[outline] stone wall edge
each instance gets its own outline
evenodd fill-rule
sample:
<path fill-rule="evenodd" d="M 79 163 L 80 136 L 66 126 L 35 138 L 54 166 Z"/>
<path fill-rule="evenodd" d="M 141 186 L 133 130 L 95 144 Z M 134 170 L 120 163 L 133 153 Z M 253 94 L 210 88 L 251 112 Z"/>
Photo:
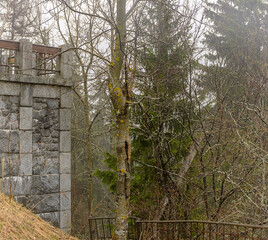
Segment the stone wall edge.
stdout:
<path fill-rule="evenodd" d="M 51 78 L 39 76 L 20 75 L 13 75 L 2 73 L 0 73 L 0 82 L 5 82 L 24 83 L 31 84 L 48 85 L 59 86 L 68 87 L 72 87 L 72 79 L 66 79 L 53 77 Z"/>

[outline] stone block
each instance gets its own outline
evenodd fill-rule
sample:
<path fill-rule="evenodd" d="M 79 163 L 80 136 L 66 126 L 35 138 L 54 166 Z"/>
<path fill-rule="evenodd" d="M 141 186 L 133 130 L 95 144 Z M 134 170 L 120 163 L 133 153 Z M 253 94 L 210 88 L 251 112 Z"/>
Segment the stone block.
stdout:
<path fill-rule="evenodd" d="M 20 131 L 20 153 L 32 153 L 32 131 Z"/>
<path fill-rule="evenodd" d="M 57 99 L 47 99 L 47 105 L 48 109 L 53 110 L 55 110 L 59 109 L 59 100 Z"/>
<path fill-rule="evenodd" d="M 32 154 L 21 154 L 20 157 L 20 162 L 19 175 L 22 176 L 32 175 Z"/>
<path fill-rule="evenodd" d="M 8 96 L 0 96 L 0 110 L 2 111 L 7 109 L 7 104 L 11 101 L 7 101 L 10 99 L 9 98 Z"/>
<path fill-rule="evenodd" d="M 33 195 L 29 196 L 27 200 L 26 207 L 36 213 L 42 213 L 58 211 L 60 210 L 60 198 L 58 193 L 56 193 L 54 194 L 35 195 Z"/>
<path fill-rule="evenodd" d="M 55 174 L 57 174 L 59 173 L 59 158 L 57 157 L 51 157 L 50 158 L 49 153 L 38 154 L 40 153 L 34 153 L 33 156 L 33 165 L 32 169 L 33 175 Z"/>
<path fill-rule="evenodd" d="M 8 118 L 6 129 L 17 130 L 18 128 L 18 113 L 9 113 Z"/>
<path fill-rule="evenodd" d="M 71 228 L 65 228 L 61 229 L 64 233 L 69 234 L 71 234 Z"/>
<path fill-rule="evenodd" d="M 19 110 L 19 100 L 18 96 L 1 96 L 0 94 L 0 107 L 1 113 L 0 111 L 0 116 L 7 117 L 11 114 L 18 114 Z M 11 120 L 10 118 L 9 120 Z"/>
<path fill-rule="evenodd" d="M 32 174 L 32 154 L 1 154 L 0 159 L 0 170 L 1 174 L 0 176 L 6 177 L 11 176 L 31 176 Z"/>
<path fill-rule="evenodd" d="M 33 144 L 37 143 L 41 143 L 42 141 L 42 137 L 41 133 L 38 133 L 34 132 L 33 137 Z M 36 129 L 37 128 L 33 129 L 36 130 Z M 38 131 L 40 131 L 39 128 Z"/>
<path fill-rule="evenodd" d="M 14 196 L 14 200 L 24 206 L 28 205 L 27 204 L 28 197 L 26 196 Z"/>
<path fill-rule="evenodd" d="M 48 145 L 47 148 L 48 151 L 58 151 L 59 149 L 59 144 L 57 143 L 52 143 Z"/>
<path fill-rule="evenodd" d="M 64 45 L 61 47 L 61 51 L 63 52 L 60 57 L 60 76 L 65 79 L 67 78 L 71 78 L 72 76 L 72 66 L 71 68 L 72 60 L 72 52 L 67 50 L 69 49 L 68 45 Z"/>
<path fill-rule="evenodd" d="M 18 107 L 19 102 L 20 104 L 19 97 L 17 96 L 9 96 L 10 103 L 12 104 L 16 104 Z"/>
<path fill-rule="evenodd" d="M 60 130 L 67 130 L 67 131 L 71 129 L 71 109 L 60 109 Z"/>
<path fill-rule="evenodd" d="M 63 174 L 70 174 L 71 172 L 71 153 L 61 153 L 60 156 L 60 173 Z"/>
<path fill-rule="evenodd" d="M 3 178 L 0 178 L 0 191 L 1 193 L 5 193 L 4 182 Z"/>
<path fill-rule="evenodd" d="M 17 130 L 18 128 L 18 122 L 19 104 L 19 100 L 17 96 L 0 96 L 0 129 L 13 130 Z"/>
<path fill-rule="evenodd" d="M 18 176 L 19 174 L 19 162 L 20 162 L 19 158 L 19 154 L 1 154 L 0 157 L 0 175 L 1 177 Z"/>
<path fill-rule="evenodd" d="M 20 129 L 25 130 L 32 130 L 32 108 L 30 107 L 20 107 Z"/>
<path fill-rule="evenodd" d="M 20 42 L 19 60 L 20 69 L 21 71 L 20 73 L 24 75 L 31 75 L 32 73 L 32 43 L 27 39 L 21 39 Z"/>
<path fill-rule="evenodd" d="M 60 152 L 70 152 L 71 150 L 71 135 L 70 131 L 60 131 Z"/>
<path fill-rule="evenodd" d="M 33 84 L 44 85 L 48 85 L 70 87 L 72 86 L 71 79 L 63 79 L 59 77 L 60 74 L 55 74 L 58 75 L 57 77 L 51 77 L 37 76 L 33 76 L 17 74 L 12 75 L 8 74 L 1 74 L 0 78 L 0 82 L 11 82 L 18 83 L 18 82 L 26 84 L 30 84 L 35 85 Z"/>
<path fill-rule="evenodd" d="M 67 192 L 71 191 L 71 174 L 61 174 L 60 177 L 60 192 Z"/>
<path fill-rule="evenodd" d="M 30 176 L 22 176 L 24 177 L 19 176 L 13 177 L 5 177 L 3 178 L 4 184 L 5 193 L 6 195 L 10 195 L 10 185 L 11 187 L 11 195 L 17 196 L 20 195 L 29 195 L 31 192 L 32 181 L 32 177 Z"/>
<path fill-rule="evenodd" d="M 0 180 L 4 175 L 4 173 L 2 163 L 4 161 L 3 156 L 3 154 L 0 154 Z M 0 190 L 0 192 L 1 192 L 1 191 Z"/>
<path fill-rule="evenodd" d="M 21 87 L 20 104 L 20 106 L 27 107 L 31 107 L 33 103 L 33 89 L 31 85 L 27 84 L 22 84 Z"/>
<path fill-rule="evenodd" d="M 64 211 L 60 211 L 60 227 L 61 229 L 70 228 L 71 226 L 71 210 L 66 210 Z"/>
<path fill-rule="evenodd" d="M 60 227 L 60 216 L 59 212 L 48 212 L 50 213 L 45 213 L 37 214 L 37 216 L 38 216 L 44 220 L 51 223 L 52 225 L 56 227 Z"/>
<path fill-rule="evenodd" d="M 6 95 L 19 96 L 20 92 L 20 85 L 18 83 L 2 82 L 1 81 L 0 94 L 1 95 Z"/>
<path fill-rule="evenodd" d="M 36 85 L 34 86 L 33 87 L 33 97 L 44 98 L 60 98 L 60 88 L 56 86 L 50 86 L 40 85 Z"/>
<path fill-rule="evenodd" d="M 61 212 L 63 210 L 70 210 L 71 208 L 71 192 L 64 192 L 60 193 L 60 208 Z"/>
<path fill-rule="evenodd" d="M 59 175 L 58 174 L 52 175 L 34 176 L 32 176 L 33 181 L 32 188 L 32 194 L 37 195 L 45 194 L 58 193 L 60 189 Z"/>
<path fill-rule="evenodd" d="M 67 87 L 61 87 L 61 97 L 60 101 L 61 105 L 59 106 L 62 108 L 71 108 L 72 102 L 72 89 Z"/>
<path fill-rule="evenodd" d="M 16 131 L 0 130 L 0 153 L 18 153 L 19 151 L 19 133 L 20 132 Z"/>
<path fill-rule="evenodd" d="M 7 117 L 3 116 L 1 116 L 3 114 L 0 113 L 0 125 L 0 129 L 10 129 L 9 126 L 9 122 Z"/>

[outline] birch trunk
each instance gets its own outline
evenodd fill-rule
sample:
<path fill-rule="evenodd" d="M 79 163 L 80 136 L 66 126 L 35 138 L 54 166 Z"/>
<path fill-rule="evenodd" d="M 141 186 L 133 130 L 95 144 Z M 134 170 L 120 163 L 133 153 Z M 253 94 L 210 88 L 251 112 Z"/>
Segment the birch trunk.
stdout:
<path fill-rule="evenodd" d="M 86 138 L 87 154 L 87 158 L 89 174 L 88 181 L 88 207 L 89 215 L 92 215 L 93 191 L 93 180 L 92 175 L 93 169 L 92 154 L 91 143 L 90 124 L 89 107 L 88 90 L 87 77 L 88 76 L 84 75 L 84 94 L 85 94 L 83 103 L 84 103 L 85 120 L 87 139 Z"/>
<path fill-rule="evenodd" d="M 113 236 L 113 240 L 126 240 L 127 238 L 129 209 L 130 189 L 130 153 L 129 124 L 129 113 L 130 85 L 127 76 L 127 68 L 123 72 L 126 31 L 126 0 L 117 0 L 117 24 L 115 33 L 116 33 L 115 45 L 112 54 L 113 57 L 110 68 L 110 72 L 111 76 L 109 80 L 109 86 L 111 101 L 112 101 L 116 116 L 117 136 L 116 142 L 117 164 L 117 186 L 116 209 L 116 219 L 115 232 Z"/>

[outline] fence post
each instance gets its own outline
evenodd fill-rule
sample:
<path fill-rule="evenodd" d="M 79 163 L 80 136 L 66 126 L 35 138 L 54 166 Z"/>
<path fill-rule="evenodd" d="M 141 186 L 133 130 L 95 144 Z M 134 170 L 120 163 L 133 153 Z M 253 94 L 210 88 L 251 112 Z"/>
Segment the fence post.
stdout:
<path fill-rule="evenodd" d="M 136 240 L 139 240 L 141 235 L 141 231 L 143 230 L 141 230 L 142 226 L 141 228 L 141 223 L 138 221 L 136 221 L 136 232 L 137 236 L 136 234 Z"/>
<path fill-rule="evenodd" d="M 93 240 L 93 233 L 91 224 L 91 220 L 89 216 L 88 221 L 89 221 L 90 235 L 90 240 Z"/>
<path fill-rule="evenodd" d="M 32 75 L 32 43 L 27 39 L 21 39 L 20 42 L 19 59 L 19 64 L 20 74 L 27 75 Z"/>

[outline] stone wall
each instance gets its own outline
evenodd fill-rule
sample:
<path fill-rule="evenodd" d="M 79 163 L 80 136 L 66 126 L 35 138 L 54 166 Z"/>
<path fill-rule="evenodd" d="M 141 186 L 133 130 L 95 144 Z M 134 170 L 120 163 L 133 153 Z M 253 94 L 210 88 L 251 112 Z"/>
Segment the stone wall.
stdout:
<path fill-rule="evenodd" d="M 65 231 L 69 231 L 71 226 L 71 136 L 70 132 L 71 122 L 71 89 L 70 82 L 63 78 L 54 78 L 20 75 L 12 75 L 0 73 L 0 190 L 6 194 L 14 197 L 14 199 L 31 209 L 42 218 Z"/>

